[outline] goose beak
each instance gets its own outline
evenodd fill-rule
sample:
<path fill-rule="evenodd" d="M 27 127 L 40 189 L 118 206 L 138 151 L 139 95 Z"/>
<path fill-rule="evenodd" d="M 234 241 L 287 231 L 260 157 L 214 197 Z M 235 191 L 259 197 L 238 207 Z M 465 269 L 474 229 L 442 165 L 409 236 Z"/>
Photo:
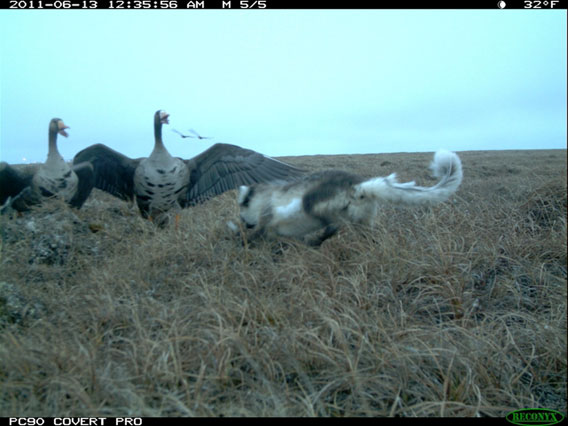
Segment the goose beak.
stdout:
<path fill-rule="evenodd" d="M 169 122 L 168 117 L 169 119 L 169 114 L 164 111 L 162 112 L 161 113 L 161 117 L 160 117 L 162 125 L 163 124 L 169 124 Z"/>
<path fill-rule="evenodd" d="M 65 137 L 68 137 L 68 133 L 64 130 L 67 129 L 71 128 L 70 127 L 65 125 L 62 121 L 59 121 L 58 126 L 59 130 L 58 131 L 59 134 Z"/>

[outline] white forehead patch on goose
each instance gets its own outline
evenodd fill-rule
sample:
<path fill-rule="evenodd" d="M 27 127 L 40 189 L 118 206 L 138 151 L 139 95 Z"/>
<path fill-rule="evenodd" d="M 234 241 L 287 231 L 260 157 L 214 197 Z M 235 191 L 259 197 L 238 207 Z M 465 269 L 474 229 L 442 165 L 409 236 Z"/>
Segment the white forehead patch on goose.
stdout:
<path fill-rule="evenodd" d="M 166 111 L 162 110 L 160 112 L 160 120 L 162 124 L 169 124 L 169 119 L 168 121 L 169 115 Z"/>

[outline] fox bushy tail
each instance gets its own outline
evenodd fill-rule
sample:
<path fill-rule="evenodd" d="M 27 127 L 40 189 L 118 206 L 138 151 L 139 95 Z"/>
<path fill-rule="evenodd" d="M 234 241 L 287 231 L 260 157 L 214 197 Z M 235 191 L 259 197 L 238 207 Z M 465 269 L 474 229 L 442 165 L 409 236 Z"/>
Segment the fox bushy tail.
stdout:
<path fill-rule="evenodd" d="M 416 185 L 414 181 L 403 183 L 398 182 L 394 173 L 386 177 L 376 177 L 363 182 L 355 186 L 357 196 L 369 196 L 381 200 L 387 200 L 395 203 L 408 204 L 415 204 L 436 203 L 445 201 L 456 191 L 462 182 L 463 174 L 461 162 L 457 154 L 446 150 L 440 150 L 435 153 L 434 158 L 430 166 L 434 176 L 440 179 L 438 183 L 431 187 L 424 187 Z"/>

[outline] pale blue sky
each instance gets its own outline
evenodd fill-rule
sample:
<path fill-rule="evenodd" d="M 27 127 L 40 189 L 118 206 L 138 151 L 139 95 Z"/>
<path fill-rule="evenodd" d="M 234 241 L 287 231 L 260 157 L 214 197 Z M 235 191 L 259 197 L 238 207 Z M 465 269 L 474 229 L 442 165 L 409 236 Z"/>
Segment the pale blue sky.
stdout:
<path fill-rule="evenodd" d="M 433 151 L 439 148 L 454 150 L 566 148 L 567 61 L 566 54 L 566 10 L 465 10 L 276 10 L 256 11 L 218 10 L 136 11 L 130 10 L 0 11 L 1 61 L 0 159 L 11 163 L 44 161 L 47 154 L 47 130 L 50 119 L 58 116 L 70 127 L 69 138 L 58 137 L 60 151 L 67 160 L 87 145 L 103 143 L 131 157 L 148 156 L 153 147 L 153 113 L 160 108 L 170 113 L 170 125 L 164 127 L 164 139 L 170 154 L 188 159 L 217 142 L 232 143 L 273 156 L 294 155 Z M 191 127 L 214 140 L 181 139 L 170 128 L 185 131 Z"/>

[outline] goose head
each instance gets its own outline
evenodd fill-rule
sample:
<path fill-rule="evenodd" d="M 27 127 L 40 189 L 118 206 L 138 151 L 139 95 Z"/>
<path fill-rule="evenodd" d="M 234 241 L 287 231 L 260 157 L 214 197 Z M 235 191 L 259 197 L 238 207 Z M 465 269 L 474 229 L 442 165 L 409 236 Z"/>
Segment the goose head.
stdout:
<path fill-rule="evenodd" d="M 155 115 L 157 120 L 159 120 L 160 124 L 169 124 L 169 120 L 168 120 L 170 113 L 169 115 L 166 111 L 160 110 L 158 110 Z"/>
<path fill-rule="evenodd" d="M 67 137 L 68 135 L 65 129 L 69 129 L 69 126 L 65 125 L 62 119 L 58 118 L 53 118 L 50 122 L 49 130 L 49 134 L 55 136 L 58 134 L 63 135 L 61 136 Z"/>

